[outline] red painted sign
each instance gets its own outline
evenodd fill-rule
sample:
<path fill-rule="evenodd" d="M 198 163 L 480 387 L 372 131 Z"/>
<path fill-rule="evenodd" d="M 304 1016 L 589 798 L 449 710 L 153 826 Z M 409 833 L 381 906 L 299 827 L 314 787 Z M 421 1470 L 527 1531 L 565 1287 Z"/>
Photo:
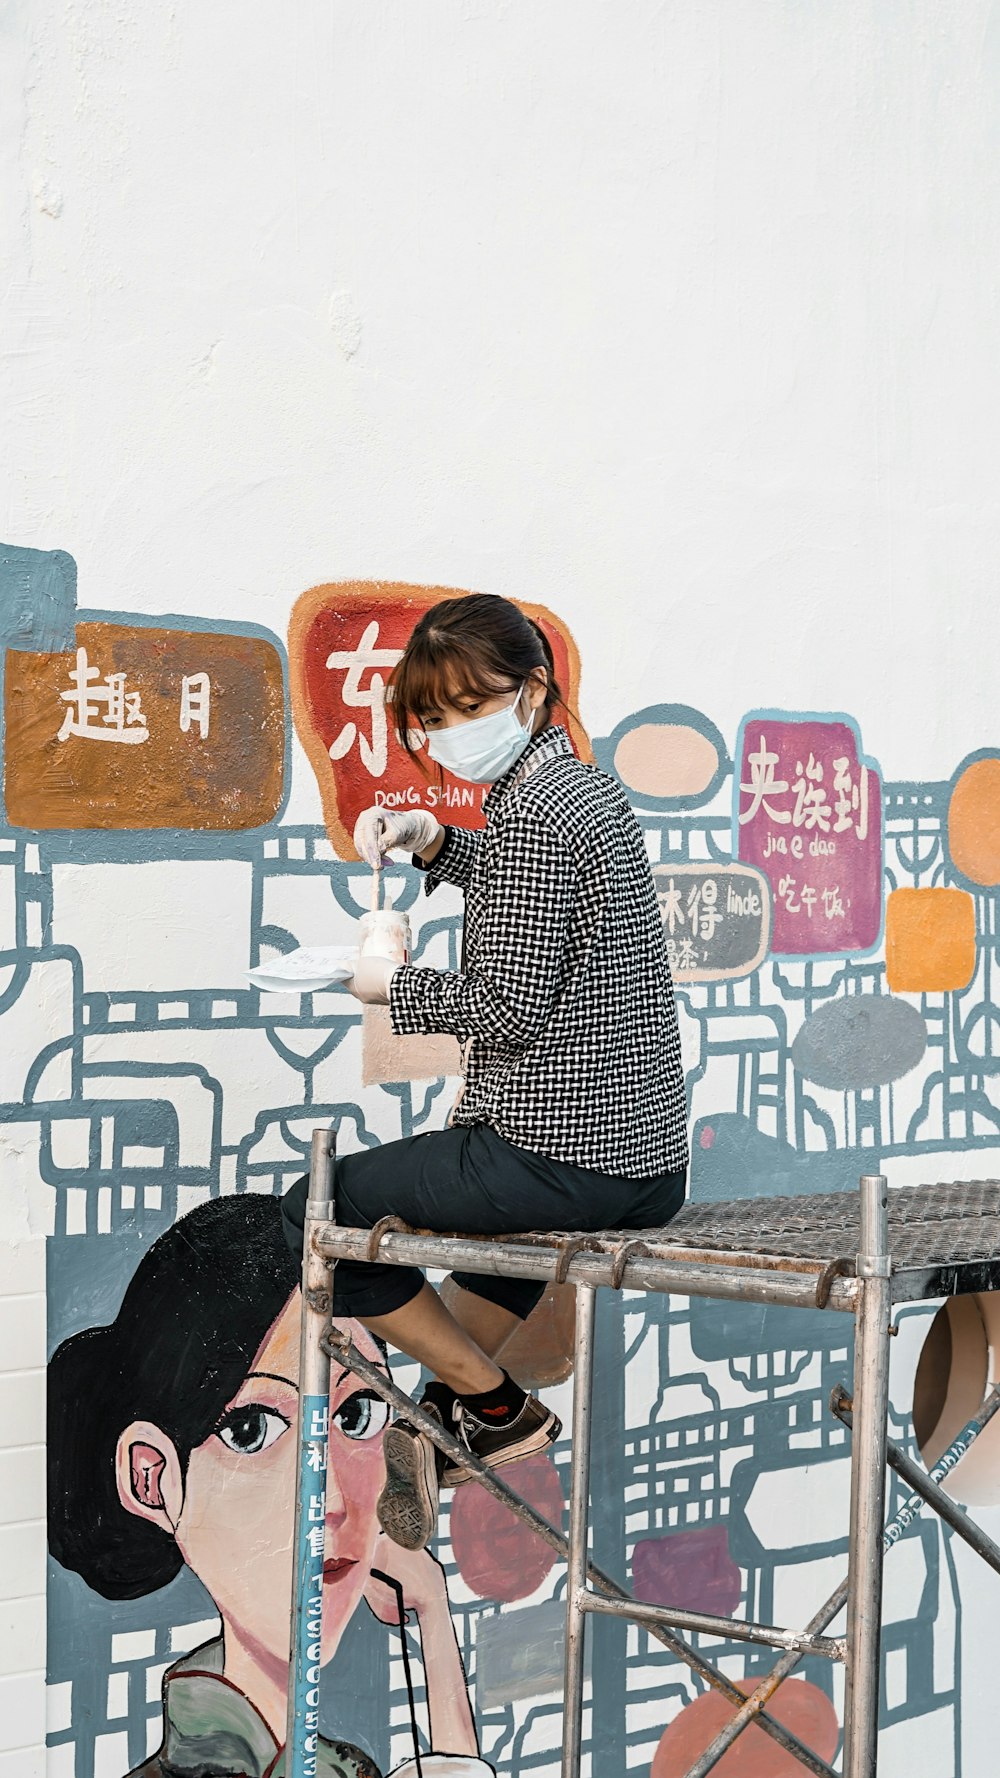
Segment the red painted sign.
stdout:
<path fill-rule="evenodd" d="M 419 617 L 441 600 L 462 596 L 460 589 L 377 582 L 348 582 L 318 586 L 301 595 L 294 608 L 288 637 L 294 723 L 318 779 L 327 829 L 335 852 L 344 859 L 357 858 L 351 835 L 358 815 L 369 806 L 429 808 L 451 825 L 477 829 L 485 824 L 481 808 L 489 786 L 471 785 L 442 772 L 421 753 L 412 759 L 397 740 L 385 700 L 387 682 Z M 577 707 L 580 662 L 570 632 L 546 608 L 520 603 L 520 609 L 542 627 L 552 647 L 557 677 L 571 711 Z M 580 726 L 561 712 L 578 754 L 590 759 L 589 741 Z"/>

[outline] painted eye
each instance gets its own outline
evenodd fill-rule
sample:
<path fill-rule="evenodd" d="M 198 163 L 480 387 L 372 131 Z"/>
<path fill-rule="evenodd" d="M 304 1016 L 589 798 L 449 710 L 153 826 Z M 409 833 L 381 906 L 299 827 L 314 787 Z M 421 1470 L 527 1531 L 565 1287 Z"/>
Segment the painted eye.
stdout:
<path fill-rule="evenodd" d="M 390 1416 L 387 1404 L 371 1391 L 358 1391 L 341 1403 L 332 1416 L 334 1422 L 346 1437 L 358 1441 L 375 1439 L 384 1429 Z"/>
<path fill-rule="evenodd" d="M 248 1403 L 228 1411 L 216 1429 L 216 1435 L 227 1448 L 239 1454 L 257 1454 L 275 1443 L 288 1428 L 289 1421 L 277 1411 L 254 1403 Z"/>

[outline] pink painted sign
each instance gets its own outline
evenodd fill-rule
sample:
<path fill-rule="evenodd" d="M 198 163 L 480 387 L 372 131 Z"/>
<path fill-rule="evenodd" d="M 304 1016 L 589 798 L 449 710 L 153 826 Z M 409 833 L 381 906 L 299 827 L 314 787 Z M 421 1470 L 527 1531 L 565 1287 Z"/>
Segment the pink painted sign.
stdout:
<path fill-rule="evenodd" d="M 736 753 L 734 849 L 739 859 L 760 869 L 771 883 L 773 899 L 772 953 L 778 956 L 804 956 L 868 952 L 879 942 L 882 925 L 882 793 L 878 767 L 861 754 L 858 732 L 850 721 L 756 712 L 743 720 Z"/>

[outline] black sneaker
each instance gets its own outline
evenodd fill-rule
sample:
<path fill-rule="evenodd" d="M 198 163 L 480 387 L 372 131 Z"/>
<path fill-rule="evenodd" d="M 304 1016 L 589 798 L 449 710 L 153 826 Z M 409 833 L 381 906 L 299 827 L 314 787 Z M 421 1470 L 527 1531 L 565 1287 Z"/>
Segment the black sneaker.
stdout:
<path fill-rule="evenodd" d="M 489 1468 L 498 1468 L 548 1448 L 555 1443 L 562 1431 L 561 1420 L 542 1402 L 529 1394 L 517 1415 L 500 1425 L 488 1425 L 473 1416 L 467 1408 L 462 1409 L 461 1436 L 475 1458 Z M 471 1471 L 461 1471 L 446 1462 L 441 1475 L 440 1486 L 457 1486 L 471 1479 Z"/>
<path fill-rule="evenodd" d="M 377 1517 L 382 1529 L 393 1542 L 406 1550 L 419 1550 L 425 1546 L 436 1531 L 439 1505 L 438 1453 L 432 1442 L 408 1421 L 391 1423 L 384 1435 L 383 1447 L 386 1469 L 386 1480 L 376 1506 Z M 437 1409 L 427 1403 L 427 1411 L 440 1418 Z"/>
<path fill-rule="evenodd" d="M 401 1420 L 390 1425 L 384 1435 L 383 1450 L 386 1466 L 386 1480 L 375 1510 L 383 1531 L 402 1548 L 413 1550 L 424 1548 L 436 1530 L 439 1506 L 439 1492 L 446 1460 L 430 1439 L 409 1421 Z M 426 1387 L 419 1404 L 425 1411 L 458 1435 L 461 1410 L 454 1392 L 435 1379 Z"/>

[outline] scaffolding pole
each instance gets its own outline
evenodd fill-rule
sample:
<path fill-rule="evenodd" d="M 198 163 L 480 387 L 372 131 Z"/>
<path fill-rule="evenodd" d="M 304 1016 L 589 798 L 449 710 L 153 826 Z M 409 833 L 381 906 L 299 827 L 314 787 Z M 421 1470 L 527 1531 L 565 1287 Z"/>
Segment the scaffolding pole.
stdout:
<path fill-rule="evenodd" d="M 573 1778 L 579 1773 L 582 1748 L 586 1619 L 580 1604 L 585 1590 L 588 1550 L 592 1394 L 596 1293 L 590 1285 L 576 1286 L 572 1439 L 573 1460 L 569 1509 L 569 1538 L 567 1558 L 562 1778 Z"/>
<path fill-rule="evenodd" d="M 860 1180 L 861 1240 L 857 1260 L 859 1294 L 854 1372 L 855 1378 L 850 1507 L 847 1642 L 843 1778 L 874 1778 L 877 1759 L 884 1520 L 891 1305 L 887 1180 L 883 1175 L 864 1175 Z"/>
<path fill-rule="evenodd" d="M 299 1411 L 291 1613 L 292 1630 L 288 1686 L 285 1772 L 288 1778 L 316 1778 L 319 1725 L 319 1691 L 322 1654 L 322 1607 L 328 1441 L 330 1360 L 322 1335 L 330 1319 L 332 1300 L 329 1263 L 316 1248 L 316 1230 L 333 1222 L 333 1179 L 336 1133 L 333 1127 L 312 1132 L 309 1194 L 305 1211 L 302 1278 Z"/>
<path fill-rule="evenodd" d="M 855 1260 L 819 1255 L 831 1228 L 797 1234 L 803 1223 L 789 1212 L 790 1230 L 779 1227 L 780 1200 L 770 1200 L 756 1247 L 746 1236 L 746 1203 L 711 1207 L 706 1240 L 685 1247 L 673 1231 L 523 1234 L 499 1241 L 413 1230 L 390 1216 L 372 1230 L 341 1228 L 332 1219 L 333 1132 L 314 1133 L 303 1264 L 302 1399 L 289 1700 L 288 1778 L 313 1778 L 320 1648 L 315 1607 L 316 1501 L 324 1513 L 328 1379 L 332 1354 L 563 1557 L 567 1564 L 565 1678 L 561 1778 L 580 1778 L 584 1739 L 586 1619 L 602 1613 L 634 1621 L 732 1704 L 735 1712 L 684 1778 L 705 1778 L 741 1733 L 753 1723 L 818 1778 L 837 1778 L 832 1768 L 765 1709 L 782 1682 L 808 1653 L 845 1664 L 846 1688 L 843 1778 L 873 1778 L 876 1773 L 883 1557 L 926 1503 L 998 1573 L 1000 1550 L 941 1490 L 940 1483 L 1000 1408 L 998 1384 L 928 1476 L 887 1438 L 889 1345 L 893 1301 L 1000 1286 L 1000 1241 L 986 1230 L 1000 1224 L 1000 1186 L 976 1186 L 978 1223 L 947 1245 L 952 1187 L 926 1187 L 927 1204 L 911 1215 L 909 1193 L 900 1193 L 908 1262 L 896 1279 L 890 1255 L 887 1183 L 883 1175 L 865 1175 L 851 1204 L 859 1231 Z M 803 1627 L 788 1629 L 635 1600 L 589 1558 L 591 1420 L 596 1289 L 626 1288 L 853 1313 L 857 1327 L 853 1395 L 835 1389 L 830 1408 L 852 1431 L 848 1576 Z M 576 1303 L 569 1535 L 564 1536 L 359 1351 L 347 1330 L 333 1326 L 328 1267 L 339 1258 L 427 1266 L 573 1283 Z M 778 1661 L 748 1696 L 677 1632 L 715 1635 L 781 1650 Z M 887 1463 L 912 1489 L 888 1526 L 884 1525 Z M 847 1636 L 823 1634 L 847 1605 Z M 731 1237 L 719 1218 L 733 1211 Z"/>

